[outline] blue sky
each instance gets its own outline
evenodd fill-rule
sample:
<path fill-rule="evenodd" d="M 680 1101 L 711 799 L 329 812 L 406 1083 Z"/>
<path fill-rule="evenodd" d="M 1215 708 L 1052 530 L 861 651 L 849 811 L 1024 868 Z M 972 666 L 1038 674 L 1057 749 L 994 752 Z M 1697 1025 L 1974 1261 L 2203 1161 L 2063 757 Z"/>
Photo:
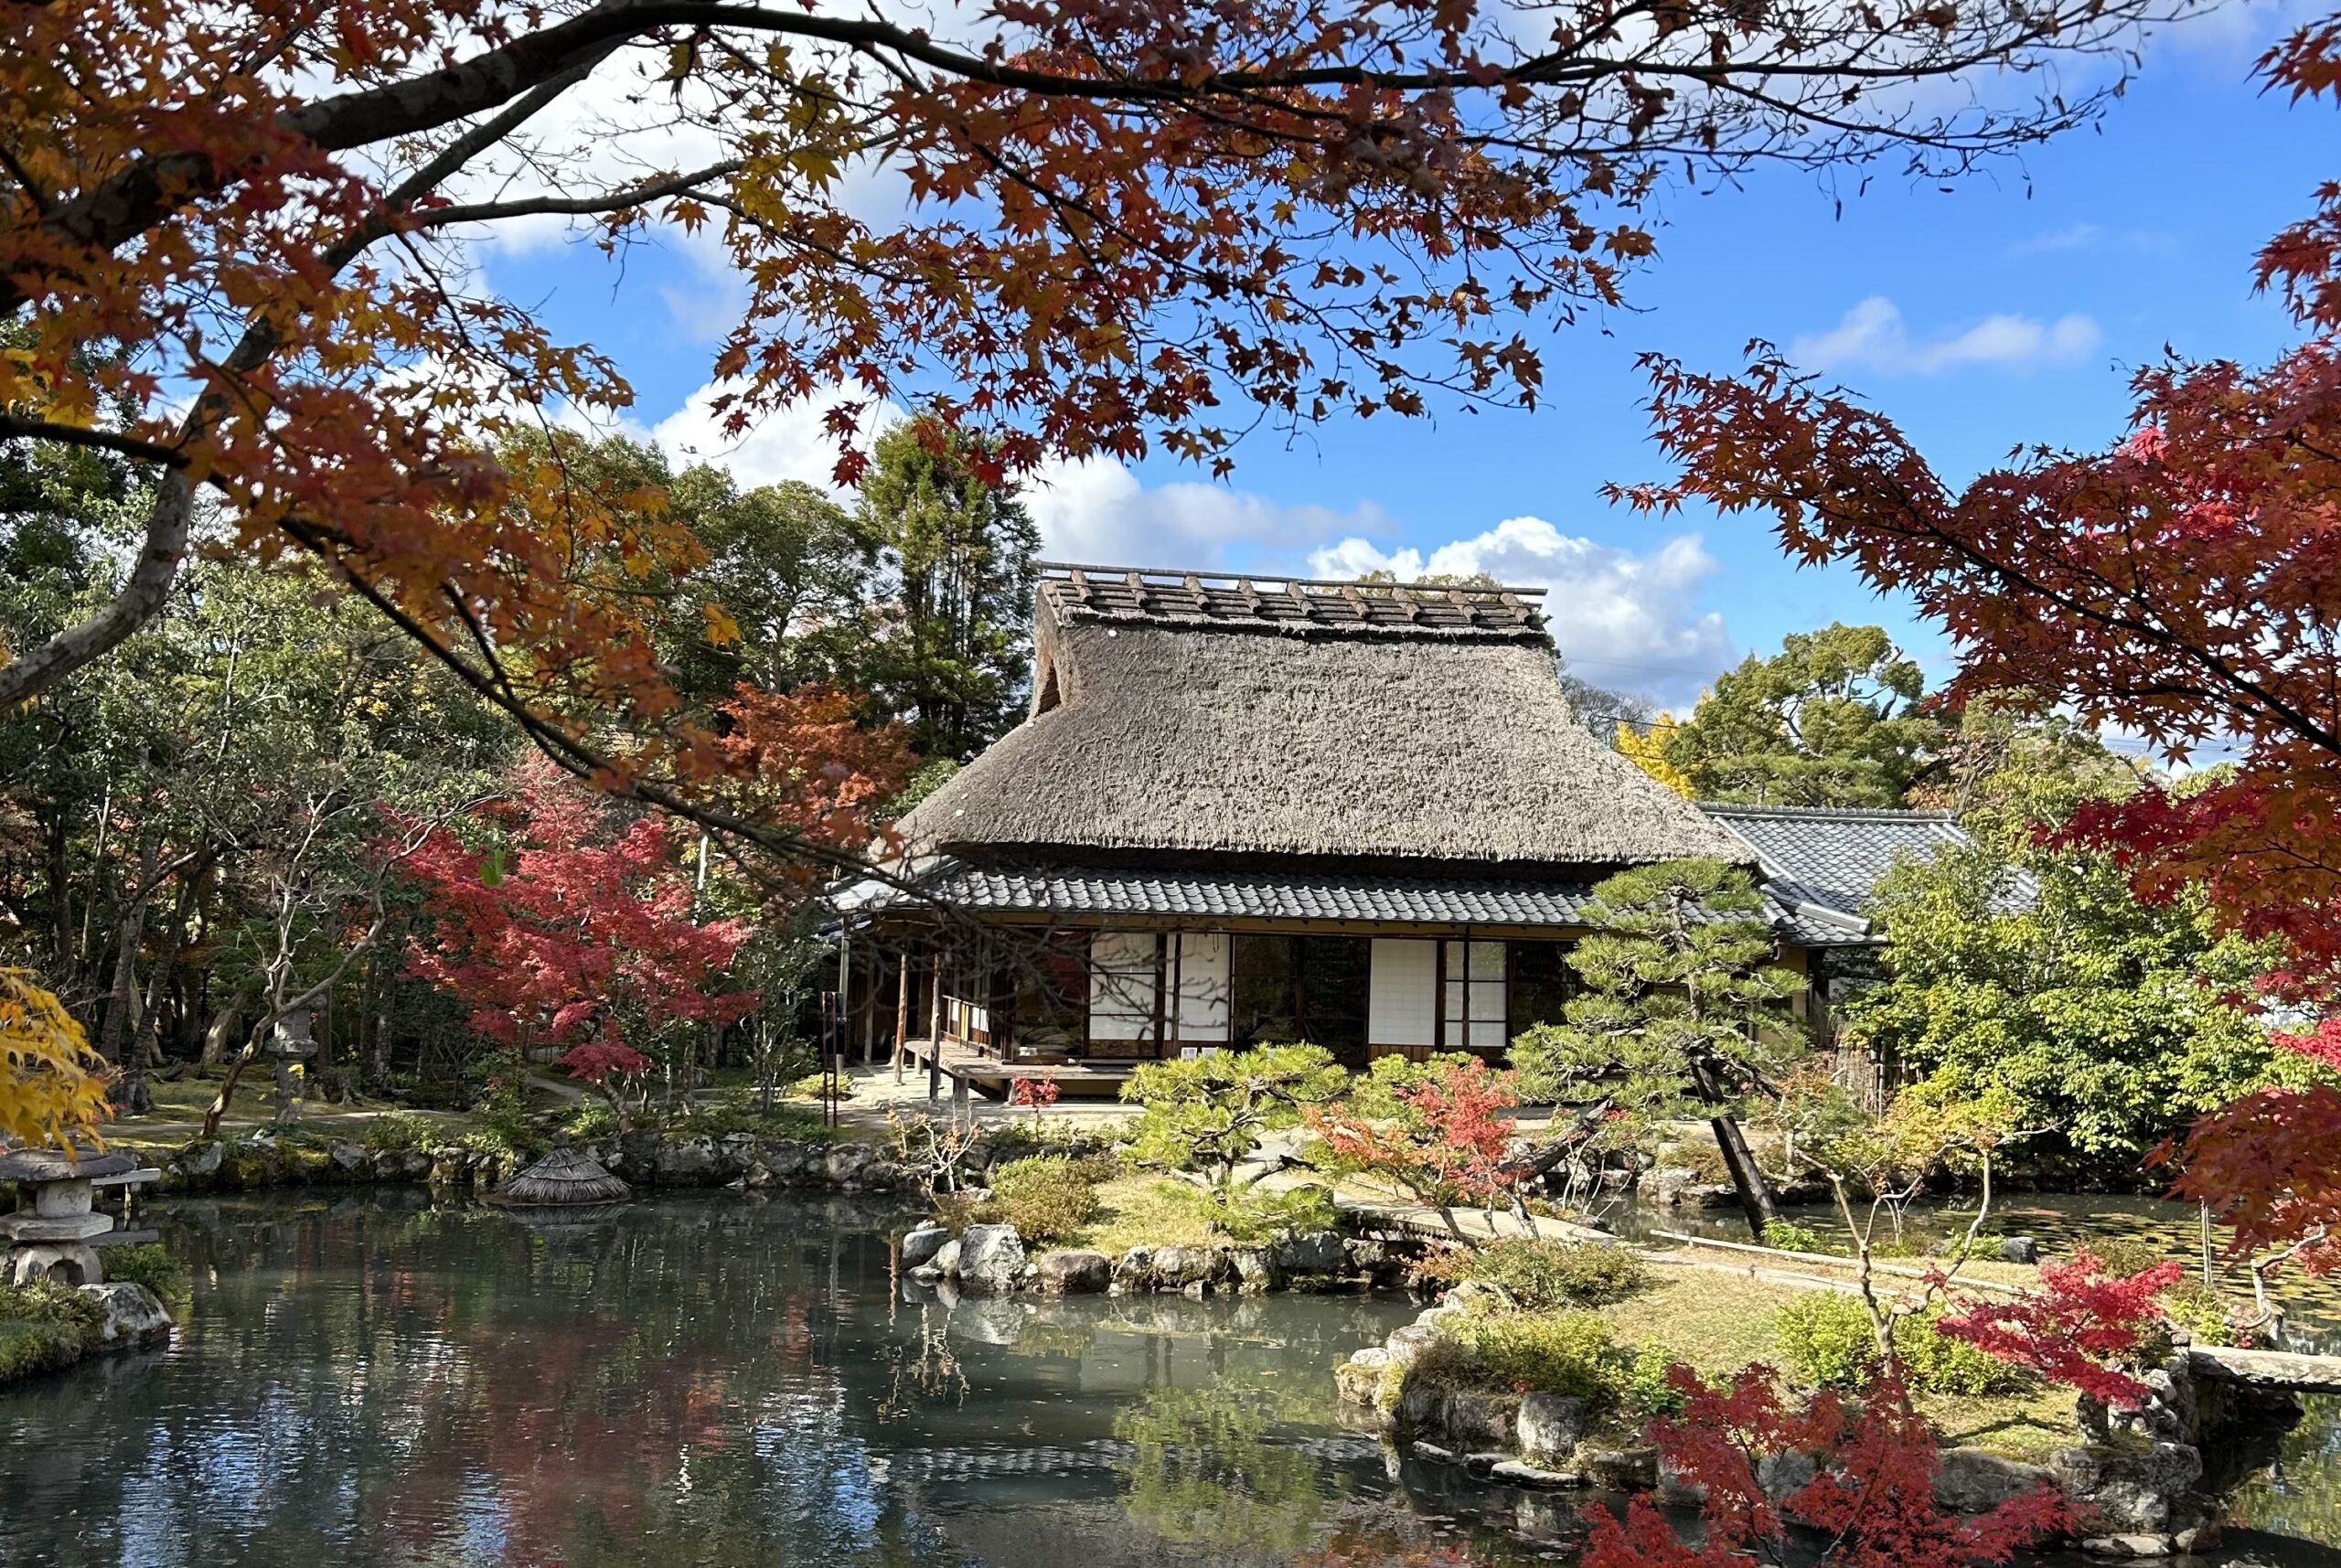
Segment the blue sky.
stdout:
<path fill-rule="evenodd" d="M 2267 359 L 2290 337 L 2282 311 L 2250 293 L 2249 260 L 2267 235 L 2306 210 L 2314 184 L 2341 173 L 2341 125 L 2330 111 L 2261 96 L 2249 63 L 2282 21 L 2276 10 L 2239 8 L 2164 36 L 2102 123 L 1942 189 L 1880 168 L 1865 188 L 1775 171 L 1727 193 L 1668 198 L 1657 261 L 1630 286 L 1633 307 L 1552 336 L 1545 345 L 1547 400 L 1539 410 L 1337 423 L 1292 441 L 1252 439 L 1225 485 L 1168 460 L 1054 472 L 1031 500 L 1053 551 L 1119 563 L 1335 572 L 1370 566 L 1477 568 L 1545 584 L 1560 645 L 1587 677 L 1680 705 L 1726 662 L 1828 620 L 1881 621 L 1938 669 L 1944 651 L 1930 630 L 1840 574 L 1797 571 L 1757 525 L 1705 518 L 1641 519 L 1599 499 L 1600 484 L 1661 475 L 1644 434 L 1636 354 L 1653 348 L 1709 368 L 1731 368 L 1748 337 L 1768 337 L 1885 407 L 1946 475 L 1969 475 L 2023 443 L 2098 446 L 2121 432 L 2128 371 L 2164 352 Z M 807 419 L 781 419 L 726 452 L 703 417 L 707 367 L 733 297 L 730 282 L 690 255 L 638 249 L 618 269 L 572 246 L 491 257 L 497 285 L 615 356 L 638 391 L 635 422 L 677 449 L 729 462 L 746 480 L 824 476 L 828 460 Z"/>

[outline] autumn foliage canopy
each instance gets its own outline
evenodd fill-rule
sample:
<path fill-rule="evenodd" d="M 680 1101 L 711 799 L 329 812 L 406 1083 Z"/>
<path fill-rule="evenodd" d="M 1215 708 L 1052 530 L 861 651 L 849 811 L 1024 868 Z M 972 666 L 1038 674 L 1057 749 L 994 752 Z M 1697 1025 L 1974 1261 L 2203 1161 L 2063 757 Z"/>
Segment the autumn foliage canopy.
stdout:
<path fill-rule="evenodd" d="M 2061 55 L 2121 55 L 2140 22 L 2190 10 L 2193 0 L 2058 0 L 2028 8 L 1787 2 L 1752 28 L 1738 4 L 1704 0 L 1623 27 L 1606 5 L 1571 3 L 1524 12 L 1463 0 L 988 2 L 936 21 L 925 7 L 617 0 L 256 0 L 205 6 L 98 0 L 5 7 L 0 95 L 0 434 L 112 449 L 163 475 L 138 550 L 114 600 L 0 667 L 0 702 L 19 702 L 117 645 L 155 613 L 196 537 L 205 491 L 232 549 L 303 561 L 377 606 L 572 772 L 732 834 L 789 840 L 704 798 L 727 760 L 719 728 L 687 711 L 657 664 L 636 585 L 691 571 L 700 549 L 650 492 L 492 457 L 512 432 L 625 409 L 632 393 L 611 361 L 487 286 L 473 248 L 501 234 L 557 232 L 615 254 L 654 235 L 712 241 L 744 284 L 744 306 L 708 367 L 729 434 L 792 404 L 820 410 L 851 481 L 880 405 L 917 400 L 1001 469 L 1028 470 L 1045 456 L 1171 452 L 1217 467 L 1246 428 L 1428 409 L 1433 397 L 1534 402 L 1544 370 L 1526 331 L 1611 302 L 1653 245 L 1641 212 L 1664 178 L 1703 181 L 1763 159 L 1821 166 L 1893 153 L 1940 175 L 2089 119 L 2115 90 L 2067 99 L 2041 69 Z M 1899 86 L 1984 68 L 2015 89 L 1996 105 L 1914 112 Z"/>

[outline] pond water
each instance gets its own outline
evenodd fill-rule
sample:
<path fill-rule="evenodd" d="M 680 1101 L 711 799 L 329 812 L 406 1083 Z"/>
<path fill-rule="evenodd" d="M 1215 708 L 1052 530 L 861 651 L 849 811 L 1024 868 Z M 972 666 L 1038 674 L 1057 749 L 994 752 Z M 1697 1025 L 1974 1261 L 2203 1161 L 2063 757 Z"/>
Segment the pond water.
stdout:
<path fill-rule="evenodd" d="M 724 1196 L 645 1201 L 560 1225 L 529 1224 L 491 1210 L 421 1208 L 383 1198 L 181 1202 L 151 1212 L 198 1272 L 196 1310 L 169 1349 L 103 1360 L 0 1393 L 0 1563 L 12 1568 L 737 1568 L 834 1563 L 905 1568 L 1112 1568 L 1427 1563 L 1452 1545 L 1497 1568 L 1566 1559 L 1581 1499 L 1445 1488 L 1447 1472 L 1390 1469 L 1376 1441 L 1337 1424 L 1329 1369 L 1412 1313 L 1403 1299 L 1352 1296 L 920 1304 L 895 1285 L 883 1213 Z M 2303 1543 L 2244 1535 L 2230 1560 L 2335 1562 Z M 2330 1445 L 2302 1463 L 2336 1468 Z"/>

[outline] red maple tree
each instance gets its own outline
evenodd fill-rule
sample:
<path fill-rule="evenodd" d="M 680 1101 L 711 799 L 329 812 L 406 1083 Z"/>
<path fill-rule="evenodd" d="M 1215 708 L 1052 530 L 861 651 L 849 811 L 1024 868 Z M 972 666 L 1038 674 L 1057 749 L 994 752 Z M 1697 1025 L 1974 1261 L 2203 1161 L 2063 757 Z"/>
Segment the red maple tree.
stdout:
<path fill-rule="evenodd" d="M 406 870 L 422 890 L 428 932 L 409 944 L 409 969 L 470 1006 L 469 1027 L 516 1049 L 552 1044 L 592 1049 L 572 1061 L 583 1077 L 626 1072 L 625 1052 L 641 1052 L 674 1022 L 728 1023 L 749 1012 L 759 999 L 754 990 L 724 988 L 724 973 L 751 929 L 743 921 L 695 922 L 693 880 L 679 863 L 671 827 L 657 817 L 620 821 L 611 805 L 561 778 L 548 763 L 531 763 L 521 769 L 512 795 L 479 813 L 494 837 L 476 845 L 441 827 L 407 860 Z"/>
<path fill-rule="evenodd" d="M 1937 1321 L 1937 1331 L 2117 1408 L 2134 1408 L 2145 1399 L 2150 1390 L 2117 1364 L 2143 1344 L 2150 1329 L 2165 1317 L 2156 1298 L 2178 1281 L 2183 1271 L 2175 1262 L 2165 1262 L 2129 1276 L 2109 1275 L 2098 1257 L 2082 1246 L 2070 1263 L 2041 1265 L 2042 1289 L 2012 1300 L 1974 1303 Z"/>
<path fill-rule="evenodd" d="M 2034 450 L 1959 488 L 1945 482 L 1884 415 L 1804 376 L 1764 344 L 1743 376 L 1705 376 L 1652 356 L 1655 436 L 1683 469 L 1676 481 L 1612 492 L 1645 509 L 1702 500 L 1724 512 L 1769 514 L 1788 551 L 1806 562 L 1844 562 L 1877 589 L 1907 593 L 1949 630 L 1961 654 L 1952 699 L 2005 694 L 2141 734 L 2176 757 L 2210 743 L 2232 749 L 2236 762 L 2207 778 L 2086 807 L 2063 828 L 2064 840 L 2111 851 L 2150 900 L 2198 885 L 2229 928 L 2283 944 L 2292 960 L 2271 987 L 2309 1021 L 2283 1038 L 2324 1067 L 2341 1064 L 2341 181 L 2319 187 L 2313 215 L 2274 238 L 2257 260 L 2257 282 L 2283 297 L 2305 336 L 2271 367 L 2170 359 L 2136 374 L 2131 432 L 2099 453 Z M 2198 1127 L 2183 1148 L 2179 1190 L 2225 1212 L 2238 1249 L 2301 1245 L 2311 1267 L 2340 1267 L 2341 1093 L 2329 1086 L 2258 1093 Z M 2341 15 L 2299 28 L 2259 62 L 2266 83 L 2300 100 L 2341 99 Z"/>
<path fill-rule="evenodd" d="M 1459 1201 L 1494 1203 L 1512 1193 L 1520 1178 L 1506 1166 L 1515 1126 L 1503 1114 L 1519 1104 L 1514 1075 L 1492 1071 L 1482 1060 L 1435 1058 L 1411 1081 L 1395 1089 L 1395 1115 L 1374 1115 L 1352 1103 L 1311 1109 L 1307 1121 L 1340 1166 L 1386 1178 L 1424 1200 L 1444 1206 Z"/>
<path fill-rule="evenodd" d="M 2067 1531 L 2072 1520 L 2062 1495 L 2046 1487 L 2015 1496 L 1978 1517 L 1961 1517 L 1938 1503 L 1934 1482 L 1941 1466 L 1937 1440 L 1897 1384 L 1874 1383 L 1855 1406 L 1826 1390 L 1801 1402 L 1786 1396 L 1769 1369 L 1748 1368 L 1725 1385 L 1711 1388 L 1686 1367 L 1670 1369 L 1670 1381 L 1684 1405 L 1681 1414 L 1653 1422 L 1650 1434 L 1676 1479 L 1700 1495 L 1703 1532 L 1694 1544 L 1644 1496 L 1630 1499 L 1622 1520 L 1599 1507 L 1588 1508 L 1584 1568 L 1744 1568 L 1751 1561 L 1814 1563 L 1814 1553 L 1790 1547 L 1790 1529 L 1819 1533 L 1818 1563 L 1832 1568 L 1962 1568 L 2004 1562 L 2018 1550 Z M 1767 1459 L 1801 1456 L 1812 1461 L 1811 1477 L 1776 1499 L 1762 1482 Z"/>

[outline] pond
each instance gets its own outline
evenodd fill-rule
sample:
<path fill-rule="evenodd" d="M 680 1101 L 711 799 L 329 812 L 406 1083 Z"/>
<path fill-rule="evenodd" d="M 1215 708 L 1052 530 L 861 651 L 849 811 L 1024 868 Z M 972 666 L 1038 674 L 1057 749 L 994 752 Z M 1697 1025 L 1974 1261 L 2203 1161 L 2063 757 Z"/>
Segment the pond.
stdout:
<path fill-rule="evenodd" d="M 1413 1312 L 1405 1300 L 1360 1296 L 920 1304 L 894 1285 L 883 1213 L 724 1196 L 646 1201 L 560 1225 L 372 1198 L 182 1202 L 152 1212 L 198 1274 L 194 1316 L 169 1349 L 99 1361 L 0 1394 L 0 1563 L 28 1568 L 742 1568 L 839 1563 L 903 1568 L 1109 1568 L 1424 1563 L 1453 1545 L 1498 1568 L 1566 1558 L 1582 1499 L 1443 1488 L 1446 1472 L 1390 1469 L 1378 1443 L 1337 1423 L 1329 1369 Z M 2261 1562 L 2333 1560 L 2298 1543 L 2246 1536 L 2229 1554 Z"/>

